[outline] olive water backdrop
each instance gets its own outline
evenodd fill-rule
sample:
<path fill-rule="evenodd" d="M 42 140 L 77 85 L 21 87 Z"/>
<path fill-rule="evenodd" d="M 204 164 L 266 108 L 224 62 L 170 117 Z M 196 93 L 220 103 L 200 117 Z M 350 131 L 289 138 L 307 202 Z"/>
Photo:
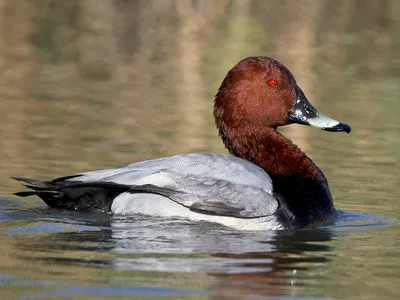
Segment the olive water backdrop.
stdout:
<path fill-rule="evenodd" d="M 64 298 L 69 299 L 157 298 L 180 299 L 242 299 L 277 298 L 400 299 L 400 227 L 397 222 L 400 216 L 400 133 L 400 0 L 335 0 L 309 1 L 199 0 L 195 1 L 147 0 L 138 1 L 110 0 L 0 0 L 0 299 Z M 12 194 L 22 187 L 9 176 L 22 176 L 47 179 L 79 172 L 120 166 L 136 161 L 174 154 L 201 151 L 227 153 L 217 135 L 212 115 L 213 97 L 227 71 L 243 57 L 262 55 L 275 57 L 291 69 L 309 100 L 323 112 L 352 126 L 351 134 L 335 134 L 299 125 L 289 126 L 281 131 L 301 147 L 324 172 L 328 179 L 339 215 L 333 223 L 319 224 L 301 230 L 246 232 L 206 223 L 194 223 L 184 220 L 166 220 L 144 216 L 121 217 L 49 209 L 38 198 L 18 198 Z"/>

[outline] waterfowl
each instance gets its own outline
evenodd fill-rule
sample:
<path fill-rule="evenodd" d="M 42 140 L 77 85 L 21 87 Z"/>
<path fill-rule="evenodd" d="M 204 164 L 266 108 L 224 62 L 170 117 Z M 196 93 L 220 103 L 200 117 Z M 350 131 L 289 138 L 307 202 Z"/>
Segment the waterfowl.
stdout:
<path fill-rule="evenodd" d="M 37 195 L 50 207 L 82 211 L 102 211 L 120 215 L 142 214 L 170 218 L 184 218 L 196 221 L 210 221 L 241 229 L 289 229 L 302 227 L 315 221 L 328 219 L 335 211 L 327 180 L 321 171 L 305 153 L 277 131 L 277 127 L 295 123 L 312 126 L 328 131 L 350 133 L 351 127 L 322 114 L 308 101 L 292 74 L 284 65 L 269 57 L 248 57 L 237 64 L 226 75 L 215 97 L 214 115 L 219 134 L 232 156 L 206 153 L 185 154 L 134 163 L 121 168 L 95 171 L 68 176 L 46 181 L 14 177 L 32 190 L 14 193 L 20 197 Z"/>

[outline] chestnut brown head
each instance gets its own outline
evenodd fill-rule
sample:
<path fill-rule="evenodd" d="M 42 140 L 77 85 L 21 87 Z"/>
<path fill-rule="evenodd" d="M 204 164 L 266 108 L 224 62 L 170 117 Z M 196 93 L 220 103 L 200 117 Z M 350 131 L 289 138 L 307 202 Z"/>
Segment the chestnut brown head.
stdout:
<path fill-rule="evenodd" d="M 215 98 L 214 114 L 218 129 L 223 131 L 223 127 L 228 127 L 232 129 L 273 128 L 293 123 L 308 125 L 330 131 L 343 131 L 350 132 L 350 127 L 321 114 L 317 109 L 313 107 L 307 99 L 289 70 L 279 62 L 269 57 L 248 57 L 240 62 L 229 71 L 222 84 Z"/>

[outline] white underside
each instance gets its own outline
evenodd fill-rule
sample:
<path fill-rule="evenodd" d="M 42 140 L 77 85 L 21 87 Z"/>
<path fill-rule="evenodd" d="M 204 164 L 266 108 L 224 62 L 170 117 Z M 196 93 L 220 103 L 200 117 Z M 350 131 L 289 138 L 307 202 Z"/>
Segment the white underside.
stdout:
<path fill-rule="evenodd" d="M 229 227 L 242 230 L 274 230 L 283 229 L 274 216 L 255 218 L 240 218 L 221 216 L 203 214 L 194 212 L 184 206 L 173 201 L 168 198 L 159 195 L 149 194 L 137 194 L 123 193 L 114 199 L 111 209 L 111 213 L 119 215 L 129 215 L 140 214 L 170 218 L 182 218 L 194 221 L 205 221 L 222 224 Z"/>

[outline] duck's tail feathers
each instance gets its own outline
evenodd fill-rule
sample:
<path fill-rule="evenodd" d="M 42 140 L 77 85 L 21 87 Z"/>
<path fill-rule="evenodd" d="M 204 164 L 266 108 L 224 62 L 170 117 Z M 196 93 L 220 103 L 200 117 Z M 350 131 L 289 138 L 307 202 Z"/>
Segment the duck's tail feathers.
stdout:
<path fill-rule="evenodd" d="M 48 195 L 57 195 L 58 193 L 59 192 L 51 191 L 24 191 L 20 192 L 17 192 L 13 194 L 22 197 L 26 197 L 35 195 L 39 196 L 44 195 L 50 196 Z M 28 187 L 30 186 L 25 185 Z"/>
<path fill-rule="evenodd" d="M 32 179 L 20 177 L 10 177 L 13 179 L 21 182 L 28 183 L 23 185 L 29 188 L 37 191 L 39 190 L 43 190 L 47 189 L 52 188 L 52 185 L 49 183 L 45 181 L 43 181 Z"/>
<path fill-rule="evenodd" d="M 119 194 L 128 190 L 130 186 L 126 186 L 107 182 L 86 182 L 79 181 L 78 176 L 69 176 L 48 181 L 44 181 L 33 179 L 18 177 L 13 177 L 11 178 L 24 183 L 31 191 L 16 192 L 15 195 L 22 197 L 34 196 L 35 195 L 41 198 L 48 206 L 58 208 L 71 209 L 77 211 L 102 211 L 109 212 L 113 201 Z M 76 177 L 77 177 L 77 180 L 70 180 Z"/>

